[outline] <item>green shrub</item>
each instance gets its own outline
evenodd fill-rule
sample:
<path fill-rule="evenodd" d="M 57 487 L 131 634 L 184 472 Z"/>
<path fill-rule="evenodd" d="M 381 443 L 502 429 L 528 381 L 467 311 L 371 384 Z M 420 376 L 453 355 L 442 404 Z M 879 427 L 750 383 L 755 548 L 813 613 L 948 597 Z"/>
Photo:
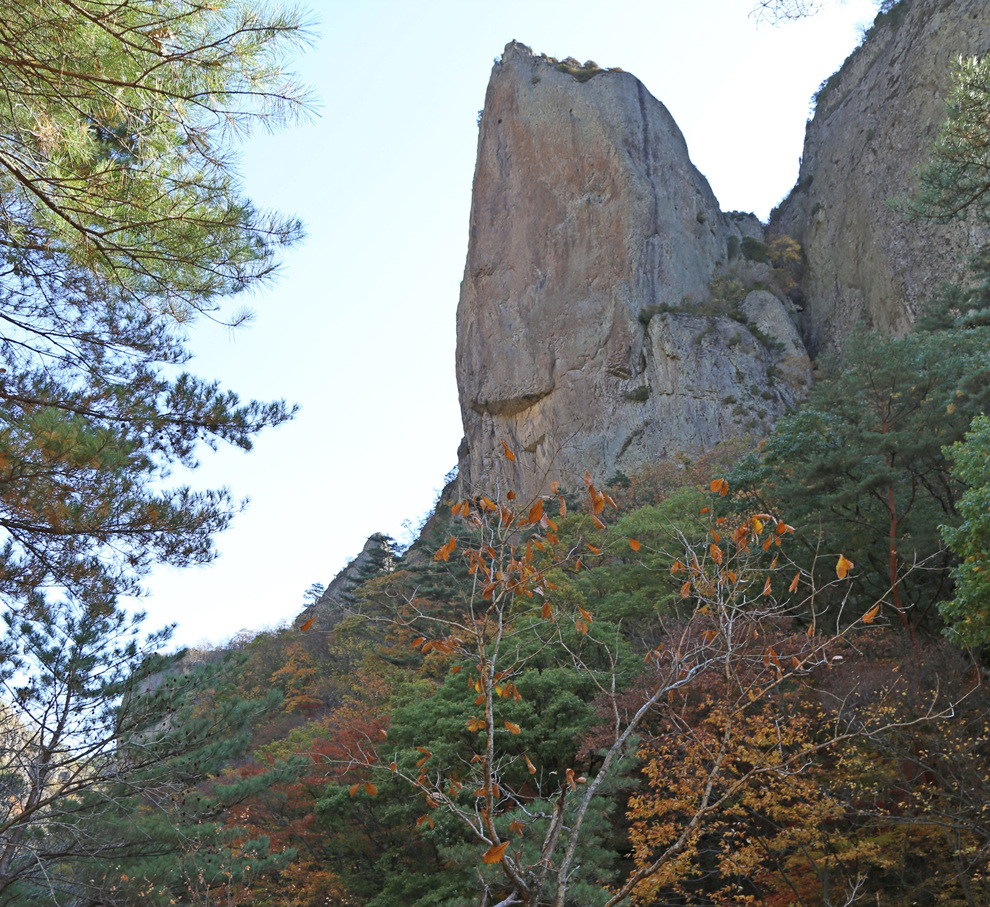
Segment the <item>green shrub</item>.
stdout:
<path fill-rule="evenodd" d="M 650 397 L 650 388 L 648 384 L 644 384 L 628 392 L 624 395 L 626 400 L 633 402 L 644 402 Z"/>
<path fill-rule="evenodd" d="M 742 254 L 747 260 L 768 263 L 770 262 L 769 254 L 767 245 L 752 237 L 747 237 L 742 238 L 741 248 Z"/>

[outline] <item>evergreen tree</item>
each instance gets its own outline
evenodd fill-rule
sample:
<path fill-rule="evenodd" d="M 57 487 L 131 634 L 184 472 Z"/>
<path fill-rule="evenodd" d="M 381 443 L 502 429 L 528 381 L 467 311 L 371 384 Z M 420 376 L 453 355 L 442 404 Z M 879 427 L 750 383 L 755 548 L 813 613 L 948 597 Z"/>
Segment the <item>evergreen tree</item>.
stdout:
<path fill-rule="evenodd" d="M 762 497 L 768 508 L 786 506 L 790 519 L 813 538 L 806 555 L 808 569 L 818 553 L 815 535 L 862 567 L 860 586 L 865 591 L 864 609 L 883 597 L 893 606 L 897 619 L 913 634 L 935 600 L 945 595 L 949 560 L 942 551 L 937 525 L 955 520 L 955 505 L 961 489 L 952 478 L 942 448 L 962 437 L 982 396 L 973 387 L 984 370 L 986 356 L 978 331 L 954 331 L 933 333 L 920 332 L 901 339 L 883 339 L 874 334 L 859 333 L 850 340 L 841 363 L 827 367 L 804 407 L 782 419 L 763 451 L 743 460 L 732 475 L 733 485 Z"/>
<path fill-rule="evenodd" d="M 948 451 L 953 463 L 953 475 L 968 486 L 959 503 L 961 522 L 958 527 L 944 526 L 943 532 L 946 542 L 961 560 L 954 570 L 956 585 L 954 599 L 941 605 L 942 612 L 957 639 L 965 645 L 990 644 L 990 514 L 990 418 L 982 414 L 975 419 L 964 441 L 955 443 Z"/>
<path fill-rule="evenodd" d="M 4 738 L 2 760 L 9 798 L 0 826 L 0 905 L 97 904 L 152 904 L 187 894 L 190 886 L 239 878 L 248 865 L 261 872 L 272 864 L 265 840 L 241 841 L 232 849 L 239 830 L 225 827 L 224 810 L 260 789 L 289 776 L 297 767 L 289 764 L 243 779 L 213 780 L 247 748 L 251 722 L 278 703 L 275 693 L 265 701 L 247 702 L 229 694 L 229 667 L 220 663 L 192 667 L 179 655 L 166 658 L 152 653 L 167 639 L 167 631 L 138 644 L 139 619 L 64 606 L 37 620 L 21 621 L 10 618 L 0 654 L 4 697 L 13 703 L 6 715 L 17 724 Z"/>
<path fill-rule="evenodd" d="M 224 0 L 208 5 L 182 0 L 126 0 L 122 3 L 12 0 L 0 23 L 0 82 L 7 100 L 0 114 L 0 599 L 26 617 L 41 600 L 33 591 L 54 588 L 109 609 L 119 592 L 136 593 L 140 576 L 156 561 L 180 566 L 206 562 L 213 556 L 211 537 L 225 526 L 237 505 L 226 490 L 200 493 L 167 484 L 170 469 L 177 463 L 193 467 L 198 444 L 231 443 L 247 449 L 255 432 L 292 416 L 286 404 L 250 402 L 181 370 L 190 355 L 177 324 L 218 308 L 220 298 L 254 286 L 274 271 L 279 248 L 299 237 L 298 223 L 256 211 L 242 195 L 231 161 L 236 131 L 281 122 L 306 100 L 281 68 L 283 53 L 304 35 L 297 18 L 263 11 L 246 0 Z"/>

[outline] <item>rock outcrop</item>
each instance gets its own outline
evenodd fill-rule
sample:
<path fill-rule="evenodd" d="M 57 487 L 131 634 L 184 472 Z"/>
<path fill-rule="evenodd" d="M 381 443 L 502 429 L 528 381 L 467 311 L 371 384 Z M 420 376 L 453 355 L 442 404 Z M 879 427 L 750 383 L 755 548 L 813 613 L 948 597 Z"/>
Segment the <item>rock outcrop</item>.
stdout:
<path fill-rule="evenodd" d="M 468 253 L 457 317 L 457 377 L 465 436 L 458 455 L 461 491 L 489 489 L 504 480 L 524 497 L 538 492 L 555 478 L 572 487 L 588 469 L 605 479 L 617 470 L 632 471 L 654 460 L 700 451 L 742 433 L 768 427 L 803 392 L 810 374 L 807 358 L 782 301 L 766 292 L 735 301 L 713 300 L 712 281 L 729 265 L 729 238 L 762 237 L 762 228 L 753 216 L 723 214 L 706 180 L 691 163 L 683 137 L 667 110 L 632 75 L 570 60 L 559 64 L 512 41 L 494 67 L 481 120 Z M 503 441 L 516 451 L 516 463 L 500 462 L 508 474 L 497 476 L 494 462 Z"/>
<path fill-rule="evenodd" d="M 338 573 L 315 602 L 302 611 L 294 620 L 294 625 L 298 627 L 313 619 L 312 630 L 326 631 L 331 629 L 344 618 L 354 613 L 354 591 L 371 577 L 393 571 L 396 557 L 392 539 L 381 533 L 373 533 L 366 541 L 361 552 Z"/>
<path fill-rule="evenodd" d="M 843 340 L 860 324 L 897 336 L 909 329 L 921 308 L 943 281 L 959 279 L 972 252 L 990 239 L 990 234 L 964 221 L 942 227 L 909 222 L 889 204 L 913 190 L 915 172 L 928 161 L 928 152 L 945 117 L 945 97 L 951 87 L 955 60 L 961 55 L 982 56 L 990 52 L 990 7 L 985 0 L 904 0 L 879 17 L 865 42 L 819 90 L 815 114 L 809 124 L 797 186 L 771 218 L 770 230 L 790 234 L 802 244 L 806 256 L 804 337 L 812 354 L 841 349 Z"/>

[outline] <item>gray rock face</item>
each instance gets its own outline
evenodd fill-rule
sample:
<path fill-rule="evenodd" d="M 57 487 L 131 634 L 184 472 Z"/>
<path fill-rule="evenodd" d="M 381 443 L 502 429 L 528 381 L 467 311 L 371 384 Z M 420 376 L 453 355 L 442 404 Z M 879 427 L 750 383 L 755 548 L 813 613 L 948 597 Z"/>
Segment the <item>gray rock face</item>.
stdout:
<path fill-rule="evenodd" d="M 762 237 L 762 228 L 752 215 L 723 215 L 706 180 L 690 162 L 684 139 L 667 110 L 631 74 L 586 68 L 574 75 L 513 41 L 493 70 L 481 123 L 471 216 L 469 249 L 457 316 L 457 377 L 465 438 L 458 455 L 461 491 L 491 490 L 497 481 L 508 482 L 523 497 L 537 493 L 555 478 L 573 488 L 587 469 L 606 479 L 618 469 L 632 471 L 655 459 L 704 449 L 723 439 L 770 424 L 801 391 L 803 378 L 786 389 L 774 385 L 778 342 L 793 345 L 795 363 L 806 360 L 797 332 L 785 330 L 786 311 L 767 316 L 766 342 L 732 318 L 700 314 L 713 277 L 726 262 L 729 235 Z M 517 452 L 515 464 L 500 458 L 502 440 Z"/>
<path fill-rule="evenodd" d="M 812 354 L 842 347 L 843 340 L 860 324 L 897 336 L 910 329 L 921 307 L 945 280 L 959 279 L 971 254 L 990 238 L 987 232 L 964 222 L 943 227 L 906 222 L 888 203 L 912 191 L 915 172 L 927 162 L 929 149 L 946 115 L 944 99 L 951 86 L 955 60 L 961 55 L 985 55 L 990 49 L 990 5 L 984 0 L 904 0 L 877 27 L 820 94 L 813 120 L 808 125 L 798 185 L 771 220 L 771 231 L 790 234 L 803 245 L 806 257 L 804 335 Z"/>
<path fill-rule="evenodd" d="M 324 591 L 320 598 L 301 612 L 294 620 L 294 625 L 298 627 L 313 617 L 312 628 L 317 631 L 326 631 L 331 629 L 344 618 L 352 613 L 353 591 L 371 577 L 381 572 L 390 572 L 394 567 L 394 558 L 391 539 L 380 533 L 374 533 L 366 541 L 361 552 L 338 573 Z"/>

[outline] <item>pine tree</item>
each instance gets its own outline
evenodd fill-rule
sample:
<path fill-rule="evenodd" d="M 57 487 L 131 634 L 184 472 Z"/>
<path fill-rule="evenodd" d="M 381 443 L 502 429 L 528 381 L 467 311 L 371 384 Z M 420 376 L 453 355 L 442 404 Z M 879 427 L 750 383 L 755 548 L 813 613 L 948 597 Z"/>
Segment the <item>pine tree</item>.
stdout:
<path fill-rule="evenodd" d="M 234 136 L 256 124 L 274 126 L 304 108 L 305 96 L 282 71 L 282 57 L 305 34 L 296 17 L 264 12 L 247 0 L 223 0 L 207 5 L 181 0 L 126 0 L 122 3 L 12 0 L 0 23 L 0 81 L 7 101 L 0 111 L 0 563 L 0 598 L 25 617 L 44 600 L 34 590 L 59 589 L 73 599 L 112 608 L 117 594 L 137 592 L 140 578 L 155 561 L 181 566 L 211 559 L 213 538 L 238 507 L 227 490 L 200 493 L 166 483 L 173 465 L 195 466 L 197 446 L 226 442 L 248 449 L 255 433 L 292 416 L 285 403 L 240 402 L 236 394 L 181 370 L 190 355 L 178 325 L 201 313 L 215 315 L 222 297 L 256 286 L 276 268 L 278 249 L 301 235 L 297 222 L 257 211 L 241 193 L 232 160 Z"/>
<path fill-rule="evenodd" d="M 263 839 L 245 839 L 233 825 L 228 828 L 222 812 L 261 789 L 292 776 L 298 766 L 289 763 L 245 778 L 222 778 L 223 769 L 246 752 L 251 724 L 278 703 L 278 694 L 251 703 L 230 694 L 230 664 L 191 665 L 180 655 L 165 657 L 153 654 L 167 640 L 167 631 L 139 640 L 140 619 L 63 606 L 40 619 L 19 621 L 10 617 L 0 652 L 4 697 L 13 703 L 5 712 L 2 760 L 7 801 L 0 822 L 0 905 L 97 904 L 153 904 L 187 894 L 190 886 L 238 879 L 251 866 L 260 873 L 276 862 Z"/>

